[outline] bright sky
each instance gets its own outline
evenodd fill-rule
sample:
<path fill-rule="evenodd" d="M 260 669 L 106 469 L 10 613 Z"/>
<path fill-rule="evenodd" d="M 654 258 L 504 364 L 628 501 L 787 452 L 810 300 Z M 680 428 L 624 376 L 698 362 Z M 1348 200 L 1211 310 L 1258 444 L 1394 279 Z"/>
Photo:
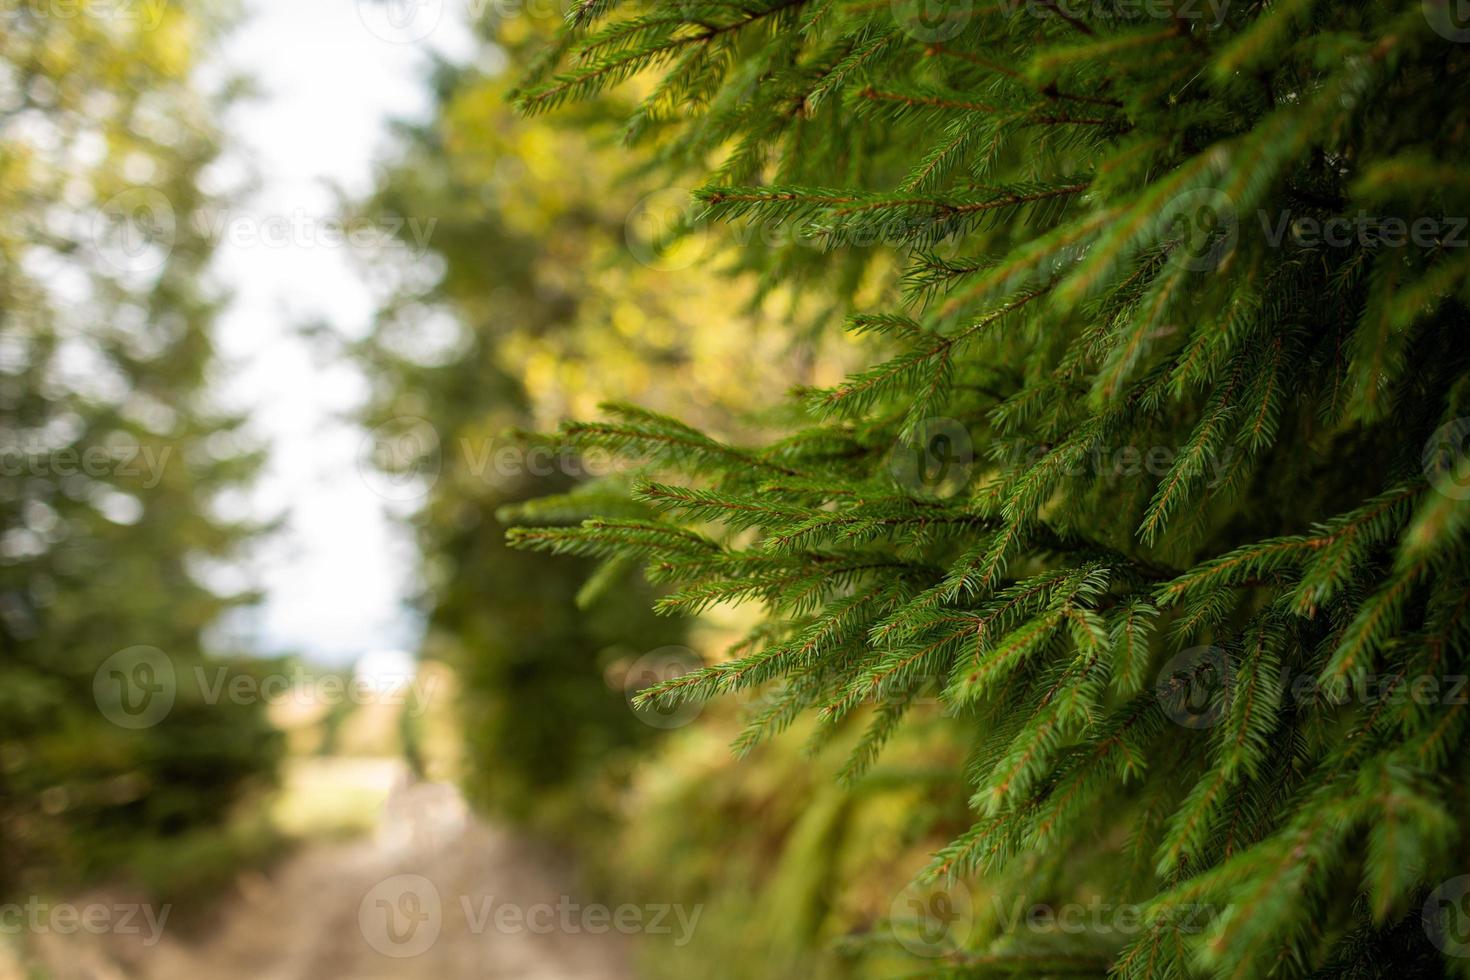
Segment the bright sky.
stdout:
<path fill-rule="evenodd" d="M 346 664 L 371 651 L 414 648 L 418 627 L 403 605 L 413 586 L 414 555 L 406 533 L 391 522 L 386 501 L 359 475 L 358 460 L 365 434 L 343 418 L 360 403 L 366 384 L 352 365 L 328 362 L 294 331 L 306 321 L 323 321 L 346 336 L 361 335 L 371 318 L 373 302 L 348 249 L 333 240 L 325 223 L 334 212 L 332 185 L 356 195 L 368 188 L 372 162 L 387 142 L 386 120 L 426 114 L 429 96 L 422 72 L 430 47 L 459 60 L 472 51 L 462 18 L 435 0 L 245 0 L 249 17 L 227 42 L 223 67 L 253 77 L 262 97 L 236 107 L 226 120 L 227 139 L 240 151 L 214 175 L 223 188 L 254 172 L 259 188 L 234 212 L 218 249 L 216 275 L 235 295 L 218 329 L 226 403 L 250 412 L 252 433 L 271 447 L 270 463 L 252 499 L 227 502 L 227 508 L 257 516 L 286 513 L 285 531 L 261 553 L 247 580 L 235 570 L 220 570 L 220 585 L 261 584 L 268 590 L 264 607 L 221 632 L 259 652 L 299 652 L 322 664 Z"/>

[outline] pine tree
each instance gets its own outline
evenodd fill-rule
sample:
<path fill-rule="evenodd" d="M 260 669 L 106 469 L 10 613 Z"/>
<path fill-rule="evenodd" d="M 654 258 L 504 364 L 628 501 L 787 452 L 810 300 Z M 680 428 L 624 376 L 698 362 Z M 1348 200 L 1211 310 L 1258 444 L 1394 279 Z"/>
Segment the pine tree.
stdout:
<path fill-rule="evenodd" d="M 562 433 L 574 447 L 617 451 L 638 464 L 630 495 L 660 516 L 513 530 L 518 546 L 645 563 L 666 614 L 694 614 L 714 603 L 761 601 L 765 620 L 733 657 L 645 691 L 647 700 L 710 698 L 753 687 L 775 689 L 741 744 L 771 736 L 808 711 L 827 729 L 866 724 L 847 779 L 869 766 L 914 701 L 934 693 L 969 731 L 973 827 L 934 857 L 931 880 L 974 879 L 1030 897 L 1096 895 L 1141 906 L 1141 928 L 1106 951 L 1115 977 L 1377 975 L 1390 968 L 1470 973 L 1463 908 L 1470 858 L 1465 674 L 1470 673 L 1470 561 L 1465 446 L 1470 429 L 1469 180 L 1461 163 L 1470 118 L 1469 39 L 1438 0 L 1105 3 L 957 2 L 942 11 L 901 0 L 683 0 L 649 5 L 583 0 L 517 97 L 523 112 L 539 113 L 635 79 L 627 136 L 673 177 L 700 180 L 698 217 L 729 222 L 749 238 L 746 267 L 845 305 L 878 294 L 846 323 L 874 339 L 875 364 L 831 388 L 799 392 L 790 432 L 765 446 L 729 445 L 667 416 L 620 404 Z M 1076 937 L 1055 934 L 972 939 L 944 963 L 954 974 L 1059 973 Z"/>

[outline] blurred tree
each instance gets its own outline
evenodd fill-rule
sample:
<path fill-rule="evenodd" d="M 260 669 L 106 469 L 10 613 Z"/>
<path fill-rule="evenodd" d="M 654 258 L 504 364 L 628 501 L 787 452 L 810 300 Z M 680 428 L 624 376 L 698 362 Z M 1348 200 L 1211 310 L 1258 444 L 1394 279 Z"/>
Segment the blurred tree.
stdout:
<path fill-rule="evenodd" d="M 644 193 L 616 143 L 615 111 L 595 107 L 570 122 L 524 123 L 507 104 L 511 82 L 554 30 L 554 21 L 521 16 L 480 24 L 481 55 L 466 66 L 438 64 L 431 79 L 437 103 L 427 124 L 400 126 L 398 155 L 385 166 L 374 196 L 353 206 L 354 218 L 402 223 L 401 247 L 369 257 L 373 281 L 385 289 L 375 330 L 357 352 L 377 384 L 367 419 L 388 469 L 398 466 L 410 504 L 424 565 L 429 654 L 453 663 L 461 676 L 469 790 L 481 805 L 545 821 L 554 812 L 582 822 L 617 751 L 654 733 L 625 704 L 624 677 L 638 658 L 683 640 L 684 626 L 646 613 L 653 594 L 626 562 L 608 563 L 581 589 L 592 564 L 578 570 L 504 547 L 506 506 L 568 489 L 606 471 L 605 456 L 566 454 L 514 430 L 551 424 L 614 397 L 688 409 L 709 427 L 733 433 L 761 431 L 765 421 L 748 413 L 775 364 L 794 382 L 838 378 L 845 345 L 817 348 L 774 315 L 799 306 L 786 291 L 763 293 L 748 280 L 692 279 L 675 273 L 696 260 L 734 257 L 728 242 L 696 230 L 675 239 L 689 215 L 687 194 Z M 625 516 L 647 515 L 644 508 L 605 490 L 598 499 Z M 425 248 L 414 238 L 431 228 Z"/>
<path fill-rule="evenodd" d="M 568 565 L 504 548 L 504 522 L 522 514 L 542 520 L 577 520 L 591 508 L 633 519 L 651 516 L 612 485 L 589 495 L 583 477 L 607 475 L 607 454 L 584 457 L 508 429 L 548 427 L 613 398 L 679 411 L 711 431 L 753 438 L 790 419 L 770 406 L 771 385 L 835 383 L 861 355 L 863 343 L 810 332 L 835 300 L 810 301 L 771 278 L 693 275 L 698 262 L 743 270 L 772 243 L 745 241 L 698 222 L 686 190 L 650 187 L 618 143 L 618 106 L 591 106 L 564 120 L 519 120 L 505 101 L 511 84 L 556 26 L 522 16 L 481 25 L 480 50 L 467 66 L 439 65 L 433 76 L 436 106 L 428 123 L 403 127 L 374 196 L 353 206 L 355 218 L 401 224 L 400 248 L 370 254 L 372 279 L 384 292 L 375 331 L 357 352 L 376 382 L 366 420 L 390 482 L 382 488 L 409 508 L 424 562 L 427 653 L 453 664 L 461 679 L 466 787 L 477 804 L 589 846 L 585 868 L 625 898 L 708 904 L 712 910 L 691 947 L 644 946 L 646 975 L 807 976 L 834 962 L 820 947 L 872 915 L 834 900 L 837 879 L 867 881 L 866 892 L 887 895 L 925 851 L 957 829 L 962 794 L 932 779 L 933 734 L 913 740 L 918 765 L 885 772 L 853 791 L 813 779 L 799 750 L 772 750 L 737 767 L 725 747 L 760 704 L 713 708 L 700 724 L 662 735 L 634 718 L 622 689 L 630 666 L 669 643 L 718 650 L 734 631 L 716 612 L 685 633 L 677 621 L 642 614 L 655 594 L 622 563 Z M 875 290 L 895 272 L 882 250 L 856 249 L 835 261 L 844 295 Z M 775 243 L 794 275 L 823 273 L 835 259 L 799 236 Z M 678 663 L 654 656 L 644 679 L 666 678 Z M 572 506 L 537 507 L 536 498 L 572 489 Z M 729 778 L 720 793 L 708 787 L 715 775 Z M 433 227 L 423 255 L 415 236 Z"/>
<path fill-rule="evenodd" d="M 168 4 L 73 5 L 64 10 L 14 3 L 0 13 L 0 686 L 0 891 L 35 881 L 112 871 L 140 860 L 142 842 L 174 840 L 217 824 L 249 785 L 271 772 L 279 747 L 260 706 L 209 701 L 217 667 L 201 653 L 201 634 L 222 612 L 250 595 L 221 596 L 203 583 L 213 564 L 229 559 L 256 528 L 217 515 L 217 495 L 250 479 L 259 461 L 232 419 L 212 407 L 203 390 L 212 361 L 210 328 L 223 298 L 209 289 L 205 269 L 212 249 L 200 217 L 213 203 L 200 188 L 200 173 L 218 154 L 210 104 L 190 79 L 219 25 L 204 9 Z"/>
<path fill-rule="evenodd" d="M 478 806 L 547 828 L 565 829 L 586 818 L 603 763 L 617 750 L 639 742 L 653 731 L 630 712 L 621 689 L 621 671 L 647 650 L 682 639 L 683 628 L 648 614 L 649 592 L 615 571 L 606 583 L 617 591 L 576 597 L 585 574 L 519 555 L 505 548 L 497 511 L 510 502 L 576 483 L 584 460 L 547 454 L 508 431 L 533 419 L 531 404 L 510 363 L 507 347 L 524 341 L 556 343 L 556 334 L 572 329 L 584 300 L 580 279 L 590 271 L 584 248 L 605 220 L 568 192 L 572 208 L 553 219 L 554 206 L 517 197 L 530 229 L 507 218 L 490 194 L 526 191 L 509 168 L 522 157 L 505 126 L 462 127 L 468 105 L 492 107 L 506 121 L 502 83 L 471 70 L 440 65 L 434 77 L 439 106 L 432 123 L 401 129 L 401 157 L 387 168 L 373 197 L 355 206 L 362 216 L 435 221 L 425 256 L 377 255 L 376 279 L 397 284 L 383 302 L 375 331 L 358 350 L 377 391 L 366 416 L 377 443 L 391 450 L 380 461 L 405 492 L 391 494 L 407 501 L 425 563 L 426 653 L 456 667 L 467 762 L 466 791 Z M 562 137 L 553 154 L 573 173 L 580 153 L 574 140 Z M 547 138 L 549 127 L 525 137 L 527 147 Z"/>

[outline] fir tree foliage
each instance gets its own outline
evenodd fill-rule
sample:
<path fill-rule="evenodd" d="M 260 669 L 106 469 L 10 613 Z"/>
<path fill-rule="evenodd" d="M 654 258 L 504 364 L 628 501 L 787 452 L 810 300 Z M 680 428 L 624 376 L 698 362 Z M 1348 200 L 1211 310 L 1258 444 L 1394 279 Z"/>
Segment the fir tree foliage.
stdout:
<path fill-rule="evenodd" d="M 771 282 L 800 273 L 805 288 L 845 298 L 876 256 L 897 255 L 905 270 L 880 303 L 849 318 L 879 352 L 872 366 L 825 390 L 801 392 L 808 420 L 769 445 L 731 446 L 669 418 L 621 405 L 563 432 L 574 446 L 616 451 L 639 465 L 632 496 L 659 515 L 512 531 L 521 547 L 638 559 L 668 591 L 659 608 L 682 615 L 722 602 L 764 602 L 765 623 L 731 658 L 644 692 L 647 699 L 711 698 L 758 685 L 776 689 L 739 744 L 745 749 L 811 711 L 823 729 L 870 725 L 845 775 L 861 773 L 915 702 L 932 694 L 969 727 L 974 826 L 936 856 L 928 875 L 1068 897 L 1088 888 L 1143 907 L 1141 931 L 1117 938 L 1106 967 L 1117 977 L 1368 975 L 1409 959 L 1470 976 L 1469 960 L 1416 926 L 1430 890 L 1466 871 L 1466 699 L 1450 694 L 1470 668 L 1470 495 L 1463 483 L 1470 397 L 1465 138 L 1470 119 L 1469 48 L 1434 3 L 1394 0 L 1126 4 L 952 3 L 938 19 L 897 0 L 684 0 L 649 5 L 587 0 L 517 97 L 534 114 L 645 76 L 626 134 L 672 174 L 697 175 L 704 218 L 807 231 L 826 251 L 763 235 L 749 259 Z M 1049 971 L 1047 957 L 977 935 L 949 967 L 962 973 Z M 925 479 L 946 466 L 963 484 Z"/>

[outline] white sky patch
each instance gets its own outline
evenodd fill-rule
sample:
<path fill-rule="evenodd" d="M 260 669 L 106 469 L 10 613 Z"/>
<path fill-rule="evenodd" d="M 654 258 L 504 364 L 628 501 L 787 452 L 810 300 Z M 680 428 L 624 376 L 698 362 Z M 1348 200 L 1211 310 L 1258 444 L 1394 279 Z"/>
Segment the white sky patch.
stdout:
<path fill-rule="evenodd" d="M 232 209 L 215 257 L 214 277 L 234 295 L 216 330 L 223 365 L 218 377 L 223 404 L 250 413 L 249 432 L 271 449 L 269 463 L 243 507 L 256 517 L 286 515 L 283 532 L 255 552 L 248 572 L 267 591 L 263 606 L 220 626 L 213 644 L 267 653 L 298 652 L 321 664 L 348 664 L 367 651 L 414 647 L 420 628 L 405 603 L 416 587 L 414 549 L 406 531 L 391 520 L 387 502 L 360 477 L 358 463 L 364 432 L 344 419 L 362 403 L 367 384 L 355 366 L 326 359 L 296 332 L 303 324 L 320 321 L 347 338 L 363 335 L 373 316 L 372 294 L 347 248 L 334 232 L 336 186 L 355 196 L 370 190 L 373 162 L 386 144 L 389 118 L 424 118 L 432 107 L 424 73 L 429 48 L 462 60 L 474 50 L 460 10 L 448 11 L 431 35 L 408 44 L 384 40 L 361 18 L 357 0 L 247 0 L 247 19 L 227 38 L 223 60 L 204 74 L 211 87 L 230 72 L 251 76 L 261 96 L 238 104 L 223 122 L 230 153 L 208 175 L 216 190 L 237 188 L 253 175 L 256 188 Z"/>
<path fill-rule="evenodd" d="M 375 650 L 367 653 L 355 664 L 354 678 L 369 689 L 378 692 L 395 692 L 413 682 L 417 672 L 417 663 L 413 654 L 400 650 Z"/>

